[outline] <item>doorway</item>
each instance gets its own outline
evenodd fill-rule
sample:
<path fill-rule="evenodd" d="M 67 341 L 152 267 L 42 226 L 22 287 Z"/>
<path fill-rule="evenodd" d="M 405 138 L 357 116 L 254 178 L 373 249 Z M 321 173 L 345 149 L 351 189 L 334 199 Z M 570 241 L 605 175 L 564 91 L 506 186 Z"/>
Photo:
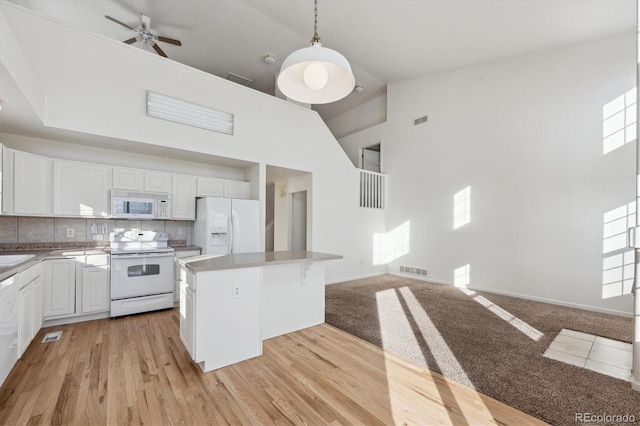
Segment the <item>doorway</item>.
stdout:
<path fill-rule="evenodd" d="M 361 149 L 361 168 L 364 170 L 381 173 L 381 143 L 378 143 Z"/>
<path fill-rule="evenodd" d="M 289 194 L 289 250 L 307 250 L 307 190 L 295 192 Z"/>

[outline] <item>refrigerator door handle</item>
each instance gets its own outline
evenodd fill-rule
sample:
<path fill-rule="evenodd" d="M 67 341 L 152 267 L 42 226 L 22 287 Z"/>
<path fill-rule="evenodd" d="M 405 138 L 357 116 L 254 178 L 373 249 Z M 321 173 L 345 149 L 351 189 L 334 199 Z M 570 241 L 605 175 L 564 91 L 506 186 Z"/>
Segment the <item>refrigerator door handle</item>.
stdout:
<path fill-rule="evenodd" d="M 233 216 L 233 211 L 229 216 L 229 235 L 228 250 L 229 254 L 233 253 L 234 238 L 235 234 Z"/>

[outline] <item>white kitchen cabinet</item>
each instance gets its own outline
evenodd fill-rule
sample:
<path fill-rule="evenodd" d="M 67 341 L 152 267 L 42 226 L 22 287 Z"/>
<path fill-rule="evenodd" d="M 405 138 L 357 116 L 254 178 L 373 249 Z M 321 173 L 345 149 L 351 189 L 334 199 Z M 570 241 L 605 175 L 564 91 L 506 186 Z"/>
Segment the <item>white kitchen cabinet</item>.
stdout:
<path fill-rule="evenodd" d="M 143 191 L 144 183 L 143 171 L 138 169 L 113 167 L 112 172 L 112 189 L 120 190 L 139 191 Z"/>
<path fill-rule="evenodd" d="M 22 355 L 42 326 L 43 289 L 42 284 L 42 268 L 41 264 L 37 264 L 24 271 L 17 275 L 20 289 L 19 292 L 19 305 L 18 309 L 19 313 L 18 334 L 18 358 Z"/>
<path fill-rule="evenodd" d="M 45 318 L 66 315 L 70 315 L 76 313 L 76 272 L 75 259 L 53 259 L 44 261 L 44 314 Z"/>
<path fill-rule="evenodd" d="M 234 181 L 224 180 L 224 187 L 223 196 L 226 198 L 232 198 L 245 199 L 249 198 L 250 182 Z"/>
<path fill-rule="evenodd" d="M 19 351 L 17 355 L 21 356 L 31 342 L 31 335 L 33 328 L 33 307 L 32 288 L 30 284 L 20 289 L 19 294 L 19 310 L 20 314 L 19 325 L 19 340 L 18 347 Z"/>
<path fill-rule="evenodd" d="M 195 220 L 196 184 L 196 177 L 192 176 L 174 175 L 172 177 L 171 206 L 171 213 L 172 219 Z"/>
<path fill-rule="evenodd" d="M 0 155 L 1 155 L 0 164 L 1 168 L 0 172 L 2 176 L 0 190 L 1 190 L 1 210 L 2 214 L 13 214 L 13 192 L 14 188 L 13 181 L 13 156 L 15 151 L 1 144 Z"/>
<path fill-rule="evenodd" d="M 18 346 L 19 336 L 18 332 L 19 324 L 19 273 L 0 282 L 0 328 L 2 331 L 0 334 L 0 386 L 1 386 L 18 359 Z"/>
<path fill-rule="evenodd" d="M 186 282 L 180 282 L 180 338 L 191 357 L 195 360 L 195 331 L 196 309 L 193 290 L 188 285 Z"/>
<path fill-rule="evenodd" d="M 174 302 L 179 302 L 180 298 L 180 267 L 178 263 L 177 264 L 177 259 L 187 258 L 188 257 L 197 256 L 201 254 L 201 250 L 185 250 L 175 251 L 175 258 L 174 263 L 175 261 L 174 270 L 175 275 L 174 279 L 175 281 L 174 298 Z"/>
<path fill-rule="evenodd" d="M 167 173 L 151 171 L 144 171 L 144 191 L 153 192 L 167 193 L 167 194 L 171 192 L 171 187 L 172 183 L 171 174 Z"/>
<path fill-rule="evenodd" d="M 32 336 L 34 337 L 39 331 L 42 328 L 44 316 L 44 279 L 42 275 L 40 275 L 34 279 L 31 284 L 32 288 L 33 306 Z"/>
<path fill-rule="evenodd" d="M 108 217 L 110 212 L 109 197 L 110 180 L 109 175 L 110 167 L 85 163 L 54 160 L 53 165 L 53 213 L 57 215 L 98 217 Z"/>
<path fill-rule="evenodd" d="M 211 178 L 199 177 L 197 179 L 197 188 L 196 195 L 199 197 L 213 196 L 216 197 L 222 197 L 224 193 L 224 179 Z"/>
<path fill-rule="evenodd" d="M 205 372 L 261 355 L 262 351 L 261 326 L 261 267 L 253 267 L 199 272 L 195 275 L 181 266 L 180 338 L 194 360 Z"/>
<path fill-rule="evenodd" d="M 47 158 L 18 151 L 14 151 L 13 155 L 14 165 L 14 199 L 13 208 L 15 214 L 49 215 L 52 213 L 52 167 L 53 161 Z"/>
<path fill-rule="evenodd" d="M 80 279 L 81 283 L 82 303 L 82 313 L 92 313 L 109 311 L 109 272 L 106 266 L 102 266 L 82 265 Z"/>

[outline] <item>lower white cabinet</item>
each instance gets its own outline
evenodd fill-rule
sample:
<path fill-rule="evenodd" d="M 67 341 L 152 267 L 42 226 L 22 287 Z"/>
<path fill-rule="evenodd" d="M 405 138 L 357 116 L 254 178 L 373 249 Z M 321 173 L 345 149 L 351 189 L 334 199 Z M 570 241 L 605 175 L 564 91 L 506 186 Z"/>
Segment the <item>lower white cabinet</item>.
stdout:
<path fill-rule="evenodd" d="M 81 271 L 80 277 L 81 283 L 82 302 L 81 307 L 82 313 L 92 313 L 109 311 L 109 272 L 108 268 L 104 266 L 83 265 L 79 267 Z"/>
<path fill-rule="evenodd" d="M 43 320 L 43 291 L 42 266 L 37 264 L 18 274 L 19 289 L 18 306 L 19 317 L 18 326 L 18 358 L 22 355 L 41 328 Z"/>
<path fill-rule="evenodd" d="M 188 352 L 194 360 L 195 358 L 195 331 L 196 309 L 194 294 L 193 290 L 188 285 L 186 282 L 180 282 L 180 293 L 179 291 L 181 309 L 180 310 L 180 337 Z"/>
<path fill-rule="evenodd" d="M 19 325 L 19 342 L 18 346 L 19 352 L 19 356 L 21 356 L 31 342 L 33 327 L 33 297 L 31 284 L 20 289 L 19 294 L 19 310 L 20 314 Z"/>
<path fill-rule="evenodd" d="M 0 282 L 0 330 L 3 330 L 0 334 L 0 386 L 2 385 L 18 359 L 19 332 L 18 334 L 19 324 L 20 306 L 19 299 L 19 273 Z"/>
<path fill-rule="evenodd" d="M 44 316 L 48 319 L 59 319 L 109 311 L 110 291 L 109 256 L 105 254 L 91 254 L 87 255 L 78 255 L 68 258 L 44 260 L 45 278 L 44 293 L 45 307 Z"/>
<path fill-rule="evenodd" d="M 75 307 L 76 287 L 76 268 L 74 259 L 53 259 L 44 261 L 44 273 L 45 277 L 44 296 L 44 316 L 48 317 L 74 314 L 76 311 Z"/>
<path fill-rule="evenodd" d="M 174 290 L 174 302 L 179 302 L 181 290 L 180 285 L 180 267 L 177 262 L 177 259 L 201 255 L 201 249 L 195 250 L 185 250 L 175 251 L 174 270 L 175 275 L 174 278 L 175 285 Z"/>

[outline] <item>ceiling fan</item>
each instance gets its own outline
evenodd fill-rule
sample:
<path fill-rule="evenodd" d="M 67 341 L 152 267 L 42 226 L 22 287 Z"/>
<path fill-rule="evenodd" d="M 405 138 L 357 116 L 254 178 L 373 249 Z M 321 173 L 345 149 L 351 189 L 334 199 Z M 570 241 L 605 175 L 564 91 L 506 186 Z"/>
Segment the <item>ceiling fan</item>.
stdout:
<path fill-rule="evenodd" d="M 157 44 L 158 41 L 167 43 L 178 46 L 182 45 L 180 41 L 175 39 L 160 36 L 152 33 L 150 29 L 150 17 L 143 14 L 141 17 L 141 23 L 136 29 L 110 16 L 105 15 L 105 18 L 133 31 L 136 34 L 133 38 L 123 41 L 127 44 L 132 44 L 136 42 L 142 42 L 150 46 L 160 55 L 167 58 L 167 56 L 164 51 Z"/>

